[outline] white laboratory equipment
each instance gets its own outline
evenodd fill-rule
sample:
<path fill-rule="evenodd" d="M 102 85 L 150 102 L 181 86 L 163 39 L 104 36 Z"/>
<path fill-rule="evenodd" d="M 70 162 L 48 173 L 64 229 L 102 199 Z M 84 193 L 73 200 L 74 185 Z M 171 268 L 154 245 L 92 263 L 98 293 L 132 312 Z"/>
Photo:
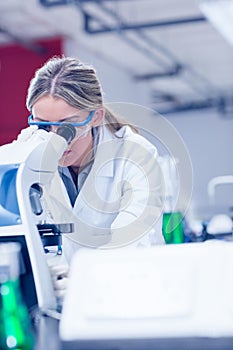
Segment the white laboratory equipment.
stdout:
<path fill-rule="evenodd" d="M 18 140 L 0 147 L 0 242 L 7 242 L 16 241 L 20 243 L 22 247 L 22 258 L 21 271 L 25 286 L 26 299 L 29 308 L 36 304 L 40 309 L 56 309 L 57 305 L 50 274 L 41 238 L 38 229 L 38 225 L 46 224 L 46 214 L 40 201 L 40 192 L 41 186 L 48 184 L 53 177 L 57 169 L 58 161 L 67 147 L 71 139 L 75 134 L 75 129 L 68 130 L 67 124 L 60 127 L 59 135 L 55 133 L 50 132 L 40 129 L 35 130 L 26 141 L 22 141 Z"/>
<path fill-rule="evenodd" d="M 138 249 L 129 248 L 106 251 L 81 250 L 77 252 L 72 261 L 67 292 L 65 297 L 60 325 L 60 337 L 65 344 L 75 345 L 77 349 L 97 349 L 128 348 L 133 348 L 141 340 L 167 338 L 209 337 L 211 338 L 233 336 L 233 244 L 220 241 L 209 241 L 204 243 L 194 243 L 182 245 L 167 245 Z"/>

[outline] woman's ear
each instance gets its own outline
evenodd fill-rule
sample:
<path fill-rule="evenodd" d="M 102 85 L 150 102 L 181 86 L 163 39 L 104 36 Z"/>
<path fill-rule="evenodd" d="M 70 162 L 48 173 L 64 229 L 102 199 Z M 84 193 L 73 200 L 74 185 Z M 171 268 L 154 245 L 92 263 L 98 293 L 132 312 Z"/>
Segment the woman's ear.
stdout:
<path fill-rule="evenodd" d="M 99 126 L 103 122 L 105 114 L 105 110 L 104 108 L 100 108 L 96 110 L 94 116 L 92 120 L 92 126 L 95 127 Z"/>

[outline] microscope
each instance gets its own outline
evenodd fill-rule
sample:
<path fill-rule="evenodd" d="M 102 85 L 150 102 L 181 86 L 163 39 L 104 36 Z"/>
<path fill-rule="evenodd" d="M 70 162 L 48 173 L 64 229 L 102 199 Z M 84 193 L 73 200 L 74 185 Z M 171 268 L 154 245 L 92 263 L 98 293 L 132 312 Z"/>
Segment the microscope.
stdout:
<path fill-rule="evenodd" d="M 19 242 L 21 245 L 21 264 L 20 268 L 22 279 L 22 288 L 26 303 L 29 309 L 35 306 L 41 309 L 49 309 L 56 310 L 57 303 L 54 292 L 45 252 L 45 246 L 55 244 L 59 247 L 58 254 L 61 248 L 61 233 L 65 233 L 72 232 L 72 224 L 47 223 L 46 218 L 46 211 L 43 207 L 43 186 L 48 185 L 52 180 L 54 175 L 57 170 L 58 162 L 68 145 L 75 136 L 75 128 L 68 123 L 64 123 L 58 128 L 56 133 L 47 131 L 42 129 L 36 129 L 26 141 L 17 140 L 0 147 L 0 243 L 7 242 Z"/>

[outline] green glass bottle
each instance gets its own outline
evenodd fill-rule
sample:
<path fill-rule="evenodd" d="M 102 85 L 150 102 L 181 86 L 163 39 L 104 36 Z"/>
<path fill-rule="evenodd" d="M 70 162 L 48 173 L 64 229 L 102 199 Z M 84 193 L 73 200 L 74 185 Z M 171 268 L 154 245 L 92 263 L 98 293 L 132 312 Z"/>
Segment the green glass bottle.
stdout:
<path fill-rule="evenodd" d="M 184 243 L 185 239 L 184 235 L 183 222 L 183 217 L 181 212 L 169 212 L 163 214 L 163 223 L 162 228 L 163 234 L 166 244 L 175 244 Z"/>
<path fill-rule="evenodd" d="M 12 265 L 18 263 L 15 257 L 13 257 L 13 251 L 18 249 L 15 243 L 5 243 L 0 245 L 0 255 L 2 260 L 0 264 L 0 350 L 32 350 L 34 347 L 34 338 L 32 330 L 30 317 L 22 296 L 19 280 L 18 267 Z M 7 258 L 3 255 L 10 254 Z M 12 260 L 9 261 L 11 255 Z"/>

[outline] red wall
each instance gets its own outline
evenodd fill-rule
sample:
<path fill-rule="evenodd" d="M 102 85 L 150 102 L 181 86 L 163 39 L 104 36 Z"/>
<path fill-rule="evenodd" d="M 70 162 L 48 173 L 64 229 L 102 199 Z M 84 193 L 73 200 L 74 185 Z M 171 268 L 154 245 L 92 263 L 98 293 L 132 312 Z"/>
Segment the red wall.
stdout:
<path fill-rule="evenodd" d="M 55 55 L 60 55 L 62 52 L 62 38 L 53 38 L 55 39 L 41 40 L 35 42 L 45 48 L 45 54 L 40 54 L 17 44 L 4 46 L 0 46 L 0 145 L 10 142 L 15 139 L 21 129 L 27 127 L 27 118 L 29 114 L 25 106 L 27 90 L 29 83 L 35 72 L 35 70 L 42 66 L 47 59 Z"/>

